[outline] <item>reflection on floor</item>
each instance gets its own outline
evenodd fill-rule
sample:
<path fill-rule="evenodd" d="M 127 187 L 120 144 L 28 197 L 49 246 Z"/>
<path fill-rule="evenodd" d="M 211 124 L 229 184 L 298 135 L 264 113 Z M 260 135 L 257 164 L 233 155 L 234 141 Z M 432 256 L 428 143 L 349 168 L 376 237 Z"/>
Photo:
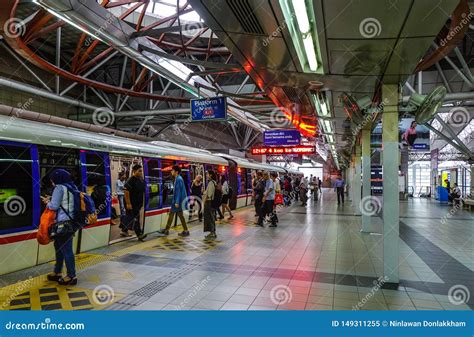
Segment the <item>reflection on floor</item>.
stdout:
<path fill-rule="evenodd" d="M 361 217 L 356 215 L 349 201 L 344 206 L 337 206 L 334 194 L 327 189 L 320 199 L 304 208 L 297 204 L 279 210 L 279 224 L 277 228 L 255 228 L 252 208 L 235 212 L 235 218 L 218 225 L 218 239 L 214 241 L 203 241 L 202 224 L 195 222 L 189 238 L 179 238 L 175 230 L 165 239 L 151 234 L 146 242 L 127 241 L 92 252 L 91 256 L 100 256 L 104 258 L 91 258 L 79 267 L 79 285 L 73 289 L 78 295 L 47 282 L 43 274 L 50 268 L 51 264 L 0 277 L 0 282 L 11 284 L 0 290 L 0 300 L 4 309 L 43 309 L 42 302 L 53 305 L 48 309 L 59 309 L 164 310 L 350 310 L 460 310 L 474 308 L 474 301 L 469 295 L 473 293 L 473 214 L 461 209 L 447 219 L 450 208 L 424 199 L 413 199 L 401 203 L 400 242 L 400 287 L 396 290 L 383 289 L 383 236 L 360 232 Z M 381 232 L 381 218 L 375 214 L 372 219 L 375 232 Z M 71 296 L 83 301 L 75 308 Z M 32 281 L 25 285 L 30 275 Z M 43 296 L 51 302 L 44 302 Z M 50 290 L 52 295 L 43 293 Z"/>

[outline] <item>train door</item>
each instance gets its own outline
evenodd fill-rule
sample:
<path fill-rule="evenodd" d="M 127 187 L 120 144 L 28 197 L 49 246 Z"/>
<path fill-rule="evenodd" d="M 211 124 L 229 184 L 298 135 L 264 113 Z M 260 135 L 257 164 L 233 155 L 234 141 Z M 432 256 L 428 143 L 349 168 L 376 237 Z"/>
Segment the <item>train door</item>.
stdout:
<path fill-rule="evenodd" d="M 126 182 L 130 177 L 132 173 L 132 169 L 133 165 L 138 164 L 142 165 L 142 159 L 139 157 L 132 157 L 126 156 L 110 155 L 110 168 L 111 190 L 112 191 L 111 198 L 111 215 L 109 239 L 109 243 L 113 243 L 130 238 L 121 235 L 122 230 L 122 221 L 125 214 L 125 206 L 124 193 L 123 189 Z M 143 226 L 146 218 L 142 215 L 140 218 Z"/>
<path fill-rule="evenodd" d="M 80 150 L 80 156 L 81 166 L 82 190 L 91 196 L 94 202 L 98 219 L 97 223 L 85 227 L 79 233 L 79 250 L 82 252 L 108 245 L 109 241 L 110 224 L 111 216 L 111 201 L 112 197 L 111 190 L 109 153 L 85 150 Z"/>
<path fill-rule="evenodd" d="M 39 188 L 41 196 L 51 196 L 53 191 L 53 187 L 51 183 L 50 176 L 53 171 L 57 169 L 64 169 L 70 173 L 76 186 L 80 189 L 82 189 L 82 180 L 80 160 L 79 151 L 72 149 L 56 147 L 41 145 L 37 145 L 38 152 L 39 172 L 40 181 Z M 54 254 L 55 254 L 53 245 L 47 245 L 45 246 L 39 246 L 38 255 L 38 263 L 43 263 L 54 259 Z M 73 243 L 75 252 L 78 250 L 78 244 L 77 235 L 76 235 Z M 45 208 L 45 204 L 41 203 L 40 210 L 42 215 Z"/>
<path fill-rule="evenodd" d="M 187 194 L 189 197 L 190 193 L 190 187 L 191 183 L 194 178 L 192 170 L 190 163 L 181 161 L 177 161 L 176 165 L 178 165 L 181 169 L 181 177 L 183 178 L 186 189 Z"/>
<path fill-rule="evenodd" d="M 162 207 L 170 207 L 173 198 L 174 192 L 174 180 L 171 174 L 172 166 L 176 164 L 173 160 L 161 159 L 162 184 Z"/>

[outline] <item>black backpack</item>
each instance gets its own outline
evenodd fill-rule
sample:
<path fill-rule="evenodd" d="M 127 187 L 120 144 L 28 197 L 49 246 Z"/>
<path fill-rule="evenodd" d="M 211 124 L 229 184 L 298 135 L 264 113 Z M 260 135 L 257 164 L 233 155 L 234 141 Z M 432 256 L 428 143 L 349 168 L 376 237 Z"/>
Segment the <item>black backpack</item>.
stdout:
<path fill-rule="evenodd" d="M 213 208 L 217 208 L 221 206 L 222 202 L 222 192 L 221 190 L 217 188 L 217 184 L 213 181 L 212 181 L 214 185 L 215 188 L 213 200 L 212 200 L 211 204 Z"/>

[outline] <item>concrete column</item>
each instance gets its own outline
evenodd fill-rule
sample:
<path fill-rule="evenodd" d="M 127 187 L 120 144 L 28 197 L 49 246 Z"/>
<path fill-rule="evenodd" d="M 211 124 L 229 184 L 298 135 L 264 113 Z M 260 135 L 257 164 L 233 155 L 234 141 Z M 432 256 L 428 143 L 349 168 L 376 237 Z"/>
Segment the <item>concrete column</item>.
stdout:
<path fill-rule="evenodd" d="M 371 129 L 363 129 L 361 137 L 362 149 L 362 196 L 363 200 L 368 200 L 371 196 L 371 156 L 370 141 Z M 362 212 L 362 227 L 361 232 L 369 233 L 373 231 L 371 223 L 371 215 L 367 212 Z"/>
<path fill-rule="evenodd" d="M 355 206 L 355 213 L 357 214 L 361 214 L 360 204 L 361 200 L 361 147 L 358 143 L 355 147 L 355 154 L 354 165 L 355 165 L 354 169 L 353 190 L 354 194 L 353 195 L 353 203 Z"/>
<path fill-rule="evenodd" d="M 353 186 L 354 172 L 353 165 L 352 160 L 348 169 L 348 176 L 346 180 L 346 184 L 348 188 L 348 201 L 350 201 L 352 206 L 353 206 Z"/>
<path fill-rule="evenodd" d="M 399 87 L 394 83 L 389 85 L 382 85 L 382 98 L 385 103 L 383 110 L 382 120 L 383 164 L 383 252 L 384 274 L 387 279 L 387 285 L 398 285 L 399 281 L 399 258 L 400 254 L 399 243 L 399 199 L 398 182 L 399 160 L 398 119 L 399 118 L 398 109 Z"/>

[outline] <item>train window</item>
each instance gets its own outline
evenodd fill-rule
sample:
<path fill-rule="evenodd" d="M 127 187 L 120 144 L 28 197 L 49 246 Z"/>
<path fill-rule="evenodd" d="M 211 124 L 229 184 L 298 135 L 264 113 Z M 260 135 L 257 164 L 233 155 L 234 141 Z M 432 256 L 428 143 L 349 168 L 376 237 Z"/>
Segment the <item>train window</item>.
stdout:
<path fill-rule="evenodd" d="M 7 232 L 14 229 L 25 227 L 29 227 L 33 225 L 33 187 L 34 185 L 32 175 L 32 161 L 30 151 L 30 147 L 13 146 L 0 144 L 0 232 Z"/>
<path fill-rule="evenodd" d="M 239 188 L 238 192 L 239 196 L 241 194 L 245 194 L 247 193 L 246 188 L 247 169 L 239 167 L 238 168 L 238 184 L 238 188 Z"/>
<path fill-rule="evenodd" d="M 252 193 L 253 188 L 252 183 L 252 172 L 254 172 L 254 170 L 250 169 L 246 169 L 247 177 L 246 183 L 247 189 L 246 193 Z"/>
<path fill-rule="evenodd" d="M 81 179 L 79 160 L 79 154 L 76 150 L 40 145 L 38 145 L 38 152 L 40 172 L 40 180 L 41 178 L 40 189 L 41 195 L 52 195 L 53 187 L 49 178 L 51 173 L 56 169 L 64 169 L 71 173 L 74 182 L 80 189 L 82 184 Z M 43 203 L 42 211 L 45 207 Z"/>
<path fill-rule="evenodd" d="M 160 195 L 162 187 L 162 182 L 161 169 L 159 161 L 155 159 L 145 159 L 145 180 L 147 185 L 148 201 L 146 209 L 155 209 L 160 208 L 161 204 L 161 197 Z"/>
<path fill-rule="evenodd" d="M 162 190 L 163 188 L 162 197 L 162 206 L 170 206 L 173 197 L 174 191 L 174 180 L 171 174 L 171 170 L 173 165 L 175 164 L 173 160 L 161 160 L 162 181 L 163 183 Z"/>
<path fill-rule="evenodd" d="M 96 210 L 99 218 L 102 218 L 110 216 L 110 212 L 111 190 L 109 184 L 108 186 L 110 176 L 108 162 L 107 162 L 109 157 L 101 153 L 91 152 L 86 152 L 84 156 L 84 160 L 83 164 L 85 168 L 85 190 L 92 198 L 95 204 Z"/>
<path fill-rule="evenodd" d="M 190 192 L 191 178 L 191 174 L 190 169 L 191 171 L 191 165 L 188 163 L 181 162 L 178 164 L 181 169 L 181 176 L 183 179 L 188 196 Z"/>

